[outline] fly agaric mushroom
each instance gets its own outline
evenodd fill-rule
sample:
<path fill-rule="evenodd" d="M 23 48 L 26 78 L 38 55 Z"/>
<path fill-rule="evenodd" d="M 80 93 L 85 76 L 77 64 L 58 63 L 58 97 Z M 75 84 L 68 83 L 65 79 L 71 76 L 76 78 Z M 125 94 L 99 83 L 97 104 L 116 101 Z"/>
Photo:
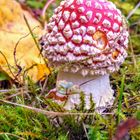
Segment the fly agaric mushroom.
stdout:
<path fill-rule="evenodd" d="M 48 59 L 51 66 L 55 67 L 59 67 L 63 66 L 59 72 L 58 71 L 57 83 L 64 80 L 80 86 L 80 88 L 84 91 L 85 97 L 86 108 L 89 109 L 90 105 L 89 97 L 91 93 L 97 108 L 98 107 L 105 107 L 113 102 L 113 91 L 110 85 L 109 74 L 118 70 L 120 66 L 123 62 L 127 55 L 126 50 L 128 46 L 128 33 L 124 18 L 121 13 L 112 2 L 105 0 L 66 0 L 61 2 L 59 7 L 55 9 L 54 14 L 47 25 L 47 33 L 41 37 L 41 43 L 45 51 L 45 55 Z M 79 104 L 79 94 L 73 94 L 68 97 L 68 100 L 65 106 L 66 109 L 72 109 L 75 104 Z"/>

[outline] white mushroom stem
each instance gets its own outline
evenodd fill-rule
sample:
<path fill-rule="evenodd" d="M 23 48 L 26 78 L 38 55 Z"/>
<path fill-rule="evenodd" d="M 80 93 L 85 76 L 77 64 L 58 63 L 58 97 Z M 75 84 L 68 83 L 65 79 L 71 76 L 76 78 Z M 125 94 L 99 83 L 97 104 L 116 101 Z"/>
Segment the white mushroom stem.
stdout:
<path fill-rule="evenodd" d="M 90 99 L 90 94 L 92 94 L 93 100 L 96 104 L 96 108 L 104 107 L 104 109 L 107 105 L 111 105 L 114 97 L 113 96 L 113 90 L 112 90 L 110 85 L 109 74 L 108 74 L 101 76 L 93 76 L 89 75 L 84 77 L 79 73 L 73 73 L 60 71 L 58 74 L 57 81 L 64 80 L 68 81 L 69 82 L 73 82 L 73 84 L 78 85 L 80 85 L 80 88 L 84 91 L 85 97 L 85 108 L 88 109 L 90 108 L 90 102 L 89 97 Z M 70 95 L 67 102 L 65 106 L 65 109 L 70 110 L 74 108 L 75 104 L 77 104 L 76 105 L 80 103 L 79 94 L 73 94 L 75 95 Z"/>

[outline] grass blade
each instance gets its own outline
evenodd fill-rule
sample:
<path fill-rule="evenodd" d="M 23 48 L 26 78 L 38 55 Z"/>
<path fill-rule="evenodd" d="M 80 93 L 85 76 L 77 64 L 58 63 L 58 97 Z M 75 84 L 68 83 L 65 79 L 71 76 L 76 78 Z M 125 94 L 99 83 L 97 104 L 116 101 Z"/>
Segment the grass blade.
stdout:
<path fill-rule="evenodd" d="M 120 122 L 121 113 L 122 109 L 122 101 L 124 88 L 125 75 L 123 75 L 121 82 L 120 92 L 118 104 L 118 108 L 117 115 L 118 113 L 117 120 L 117 124 L 121 123 Z"/>

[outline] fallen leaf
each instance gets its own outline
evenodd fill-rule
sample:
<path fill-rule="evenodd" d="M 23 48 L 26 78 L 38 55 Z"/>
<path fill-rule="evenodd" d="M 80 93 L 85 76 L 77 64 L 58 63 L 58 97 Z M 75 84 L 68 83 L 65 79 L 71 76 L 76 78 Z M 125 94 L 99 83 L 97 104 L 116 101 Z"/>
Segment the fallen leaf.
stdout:
<path fill-rule="evenodd" d="M 25 16 L 35 36 L 40 37 L 36 35 L 41 34 L 42 28 L 39 22 L 27 11 L 22 9 L 19 3 L 14 0 L 0 0 L 0 52 L 0 65 L 1 69 L 5 71 L 10 77 L 14 79 L 17 74 L 18 80 L 22 81 L 23 80 L 23 76 L 26 75 L 33 79 L 36 82 L 41 79 L 44 75 L 48 75 L 50 72 L 48 67 L 46 67 L 45 63 L 43 58 L 41 57 L 40 52 L 36 46 L 27 26 L 23 17 L 24 16 Z"/>
<path fill-rule="evenodd" d="M 130 118 L 128 119 L 124 122 L 119 125 L 116 132 L 115 137 L 114 136 L 113 140 L 123 140 L 123 139 L 128 133 L 131 129 L 133 129 L 139 125 L 139 121 L 137 119 L 133 118 Z"/>

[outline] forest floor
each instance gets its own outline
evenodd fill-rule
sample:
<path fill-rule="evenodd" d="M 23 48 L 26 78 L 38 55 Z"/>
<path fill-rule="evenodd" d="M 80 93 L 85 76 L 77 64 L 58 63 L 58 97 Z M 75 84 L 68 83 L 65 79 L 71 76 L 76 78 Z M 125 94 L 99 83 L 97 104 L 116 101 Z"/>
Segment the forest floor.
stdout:
<path fill-rule="evenodd" d="M 129 41 L 128 56 L 118 72 L 115 73 L 110 76 L 111 81 L 111 85 L 115 93 L 115 100 L 113 105 L 102 113 L 103 114 L 98 114 L 95 110 L 94 106 L 89 110 L 84 110 L 84 103 L 82 98 L 81 100 L 81 104 L 79 109 L 75 109 L 66 113 L 62 106 L 59 105 L 46 98 L 46 94 L 47 94 L 49 90 L 55 87 L 57 71 L 50 74 L 47 80 L 42 81 L 36 83 L 29 78 L 21 84 L 15 83 L 11 83 L 14 81 L 7 79 L 0 82 L 1 89 L 0 90 L 0 140 L 87 140 L 106 140 L 110 139 L 115 140 L 140 140 L 140 128 L 139 124 L 140 116 L 140 8 L 131 15 L 128 20 L 129 31 L 130 35 Z M 40 16 L 41 9 L 45 6 L 45 1 L 28 0 L 21 4 L 25 6 L 33 12 L 37 19 L 41 22 L 43 21 Z M 122 11 L 127 18 L 130 13 L 136 6 L 138 2 L 135 0 L 134 2 L 130 1 L 118 2 L 117 0 L 113 0 L 116 4 Z M 47 10 L 46 19 L 48 19 L 52 14 L 54 8 L 58 5 L 59 1 L 55 2 Z"/>

